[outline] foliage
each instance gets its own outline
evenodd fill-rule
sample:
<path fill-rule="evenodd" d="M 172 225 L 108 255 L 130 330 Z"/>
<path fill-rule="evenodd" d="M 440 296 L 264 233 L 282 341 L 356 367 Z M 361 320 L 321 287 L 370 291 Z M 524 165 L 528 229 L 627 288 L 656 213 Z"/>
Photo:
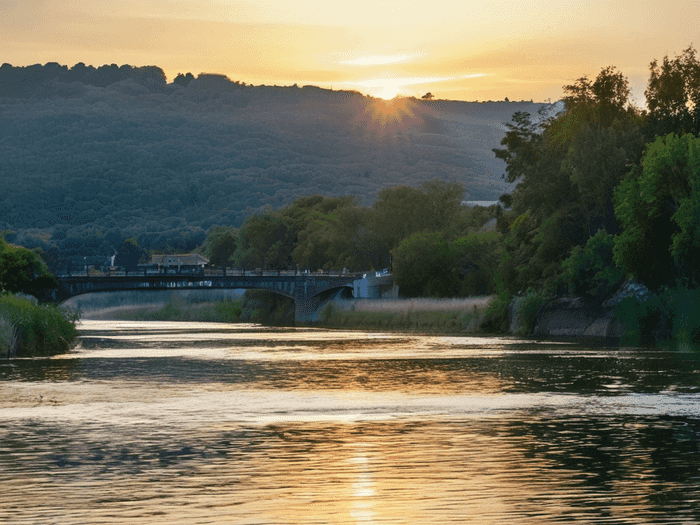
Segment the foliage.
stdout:
<path fill-rule="evenodd" d="M 398 247 L 392 251 L 393 271 L 394 280 L 404 297 L 448 297 L 453 295 L 452 260 L 448 244 L 442 233 L 416 233 L 402 241 Z"/>
<path fill-rule="evenodd" d="M 0 316 L 2 327 L 0 327 L 0 353 L 14 354 L 18 357 L 45 356 L 67 352 L 72 346 L 77 336 L 76 324 L 78 320 L 78 314 L 60 308 L 54 305 L 37 305 L 28 299 L 8 294 L 0 294 Z"/>
<path fill-rule="evenodd" d="M 255 268 L 281 270 L 291 267 L 291 253 L 293 249 L 294 236 L 288 224 L 280 214 L 269 212 L 252 216 L 248 218 L 238 232 L 237 247 L 233 257 L 235 266 L 240 268 L 257 269 Z"/>
<path fill-rule="evenodd" d="M 648 287 L 656 289 L 665 284 L 671 284 L 679 278 L 686 282 L 699 282 L 700 275 L 696 262 L 700 253 L 700 141 L 690 134 L 680 136 L 670 134 L 665 137 L 659 137 L 647 147 L 640 167 L 631 170 L 615 192 L 615 212 L 623 230 L 615 241 L 615 262 Z"/>
<path fill-rule="evenodd" d="M 504 149 L 494 149 L 495 155 L 506 162 L 506 180 L 517 183 L 515 190 L 508 199 L 512 210 L 498 222 L 505 234 L 503 254 L 499 272 L 507 289 L 514 294 L 531 287 L 538 289 L 552 285 L 560 270 L 560 263 L 574 247 L 581 246 L 601 228 L 614 233 L 617 229 L 611 200 L 614 190 L 628 169 L 640 157 L 643 146 L 641 129 L 643 122 L 642 114 L 630 104 L 627 80 L 612 67 L 602 69 L 594 82 L 584 77 L 565 87 L 564 111 L 554 116 L 542 114 L 536 119 L 525 113 L 516 113 L 502 142 Z"/>
<path fill-rule="evenodd" d="M 509 305 L 511 302 L 511 296 L 507 290 L 502 288 L 495 299 L 489 306 L 484 313 L 481 325 L 481 330 L 485 332 L 500 333 L 506 333 L 510 330 L 509 321 Z"/>
<path fill-rule="evenodd" d="M 383 243 L 390 249 L 396 248 L 402 241 L 415 233 L 424 232 L 449 232 L 458 221 L 461 211 L 461 204 L 464 194 L 464 186 L 459 182 L 449 183 L 439 180 L 423 181 L 418 188 L 406 186 L 394 186 L 380 191 L 372 208 L 372 229 L 378 233 Z"/>
<path fill-rule="evenodd" d="M 450 265 L 452 269 L 452 279 L 454 283 L 454 296 L 465 297 L 475 295 L 489 295 L 495 292 L 494 280 L 502 249 L 502 235 L 498 232 L 487 232 L 481 233 L 475 232 L 455 240 L 450 246 Z"/>
<path fill-rule="evenodd" d="M 231 266 L 237 246 L 237 229 L 231 227 L 214 225 L 209 230 L 202 247 L 204 254 L 213 266 L 226 267 Z"/>
<path fill-rule="evenodd" d="M 515 297 L 512 302 L 512 315 L 513 321 L 512 325 L 515 324 L 514 332 L 519 335 L 527 335 L 533 332 L 538 314 L 542 308 L 551 298 L 549 294 L 542 290 L 536 290 L 529 288 L 524 295 Z"/>
<path fill-rule="evenodd" d="M 0 291 L 4 290 L 15 293 L 20 292 L 39 296 L 44 289 L 55 287 L 57 283 L 49 271 L 47 265 L 37 253 L 24 247 L 9 245 L 0 237 Z"/>
<path fill-rule="evenodd" d="M 621 340 L 621 344 L 630 345 L 650 345 L 663 338 L 667 339 L 669 334 L 673 316 L 665 297 L 663 298 L 656 295 L 651 295 L 642 302 L 634 297 L 625 298 L 615 306 L 614 313 L 615 317 L 620 320 L 624 328 L 624 334 Z"/>
<path fill-rule="evenodd" d="M 569 293 L 581 296 L 587 296 L 602 301 L 611 296 L 619 287 L 625 276 L 624 271 L 614 265 L 613 258 L 614 236 L 601 229 L 593 237 L 589 238 L 585 246 L 574 246 L 570 256 L 561 263 L 561 273 L 558 280 L 565 285 Z"/>
<path fill-rule="evenodd" d="M 678 56 L 672 59 L 665 55 L 660 65 L 657 60 L 653 60 L 650 65 L 650 76 L 645 94 L 649 111 L 649 118 L 647 134 L 651 139 L 655 136 L 664 136 L 672 132 L 677 134 L 692 133 L 696 135 L 700 134 L 700 63 L 697 58 L 696 50 L 691 45 Z"/>

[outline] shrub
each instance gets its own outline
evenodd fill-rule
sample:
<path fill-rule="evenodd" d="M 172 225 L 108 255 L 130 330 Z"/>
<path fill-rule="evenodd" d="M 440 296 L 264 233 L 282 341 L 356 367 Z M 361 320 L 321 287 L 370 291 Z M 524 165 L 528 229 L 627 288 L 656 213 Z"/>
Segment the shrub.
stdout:
<path fill-rule="evenodd" d="M 4 320 L 5 324 L 3 340 L 10 341 L 15 337 L 14 342 L 17 357 L 44 356 L 68 352 L 77 336 L 76 324 L 79 318 L 77 313 L 52 305 L 38 305 L 27 299 L 9 294 L 0 295 L 0 317 Z M 14 336 L 8 337 L 9 331 L 6 324 L 12 325 Z M 8 343 L 8 350 L 12 350 Z"/>
<path fill-rule="evenodd" d="M 673 315 L 669 305 L 658 296 L 651 295 L 642 301 L 634 297 L 625 298 L 615 307 L 614 314 L 624 327 L 624 333 L 620 343 L 628 345 L 646 345 L 655 343 L 659 338 L 667 338 L 672 325 Z"/>
<path fill-rule="evenodd" d="M 561 263 L 561 274 L 558 280 L 567 287 L 569 292 L 576 295 L 592 297 L 601 301 L 611 296 L 617 289 L 624 279 L 624 272 L 613 263 L 613 256 L 614 236 L 601 229 L 593 237 L 589 238 L 584 247 L 578 246 L 573 248 L 570 256 Z"/>
<path fill-rule="evenodd" d="M 513 301 L 513 318 L 517 320 L 514 332 L 519 335 L 526 335 L 531 333 L 534 329 L 537 316 L 541 309 L 551 297 L 544 291 L 539 291 L 529 288 L 524 296 L 518 297 Z"/>
<path fill-rule="evenodd" d="M 484 313 L 484 316 L 480 326 L 481 330 L 485 332 L 502 333 L 509 331 L 508 309 L 510 301 L 510 294 L 504 289 L 488 307 Z"/>

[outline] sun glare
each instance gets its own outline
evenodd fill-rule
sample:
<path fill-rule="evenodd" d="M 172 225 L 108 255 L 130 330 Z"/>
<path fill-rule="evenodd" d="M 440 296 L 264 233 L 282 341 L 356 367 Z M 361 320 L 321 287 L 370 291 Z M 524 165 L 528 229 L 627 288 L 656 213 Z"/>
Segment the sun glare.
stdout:
<path fill-rule="evenodd" d="M 351 65 L 368 66 L 394 64 L 404 62 L 424 56 L 426 54 L 421 52 L 422 53 L 415 53 L 411 54 L 403 53 L 399 53 L 391 55 L 373 55 L 350 58 L 343 60 L 337 62 L 346 65 Z"/>

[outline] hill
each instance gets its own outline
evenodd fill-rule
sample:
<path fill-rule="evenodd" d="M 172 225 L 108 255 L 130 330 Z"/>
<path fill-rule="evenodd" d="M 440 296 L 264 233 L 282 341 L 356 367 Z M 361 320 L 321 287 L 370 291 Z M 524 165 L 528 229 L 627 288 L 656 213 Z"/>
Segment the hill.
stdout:
<path fill-rule="evenodd" d="M 169 84 L 159 68 L 64 66 L 55 64 L 17 68 L 4 64 L 0 69 L 0 230 L 14 230 L 13 242 L 45 247 L 95 236 L 110 240 L 136 236 L 143 247 L 154 248 L 175 237 L 186 245 L 200 242 L 211 224 L 239 226 L 247 215 L 266 206 L 279 208 L 306 194 L 359 195 L 369 204 L 377 191 L 390 185 L 414 185 L 429 179 L 460 181 L 466 186 L 466 200 L 494 200 L 511 188 L 501 177 L 505 165 L 491 153 L 505 133 L 504 125 L 517 110 L 535 113 L 546 105 L 529 102 L 464 102 L 435 100 L 399 99 L 389 102 L 348 91 L 335 91 L 312 87 L 247 86 L 220 75 L 181 75 Z"/>

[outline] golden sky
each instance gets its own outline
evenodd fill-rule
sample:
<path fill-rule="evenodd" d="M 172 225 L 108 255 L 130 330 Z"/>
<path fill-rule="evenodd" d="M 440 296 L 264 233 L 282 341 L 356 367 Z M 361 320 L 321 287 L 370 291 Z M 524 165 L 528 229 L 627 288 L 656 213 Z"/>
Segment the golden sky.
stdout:
<path fill-rule="evenodd" d="M 603 66 L 615 65 L 628 77 L 637 101 L 641 106 L 650 61 L 676 55 L 691 44 L 700 47 L 700 1 L 540 0 L 433 0 L 425 2 L 364 0 L 169 0 L 0 0 L 0 61 L 17 66 L 53 62 L 71 66 L 78 62 L 99 66 L 105 64 L 158 65 L 171 81 L 178 72 L 220 73 L 245 83 L 275 85 L 309 84 L 338 89 L 352 89 L 375 96 L 390 97 L 398 93 L 419 96 L 429 91 L 438 98 L 460 100 L 557 100 L 562 94 L 561 87 L 585 75 L 594 78 Z"/>

